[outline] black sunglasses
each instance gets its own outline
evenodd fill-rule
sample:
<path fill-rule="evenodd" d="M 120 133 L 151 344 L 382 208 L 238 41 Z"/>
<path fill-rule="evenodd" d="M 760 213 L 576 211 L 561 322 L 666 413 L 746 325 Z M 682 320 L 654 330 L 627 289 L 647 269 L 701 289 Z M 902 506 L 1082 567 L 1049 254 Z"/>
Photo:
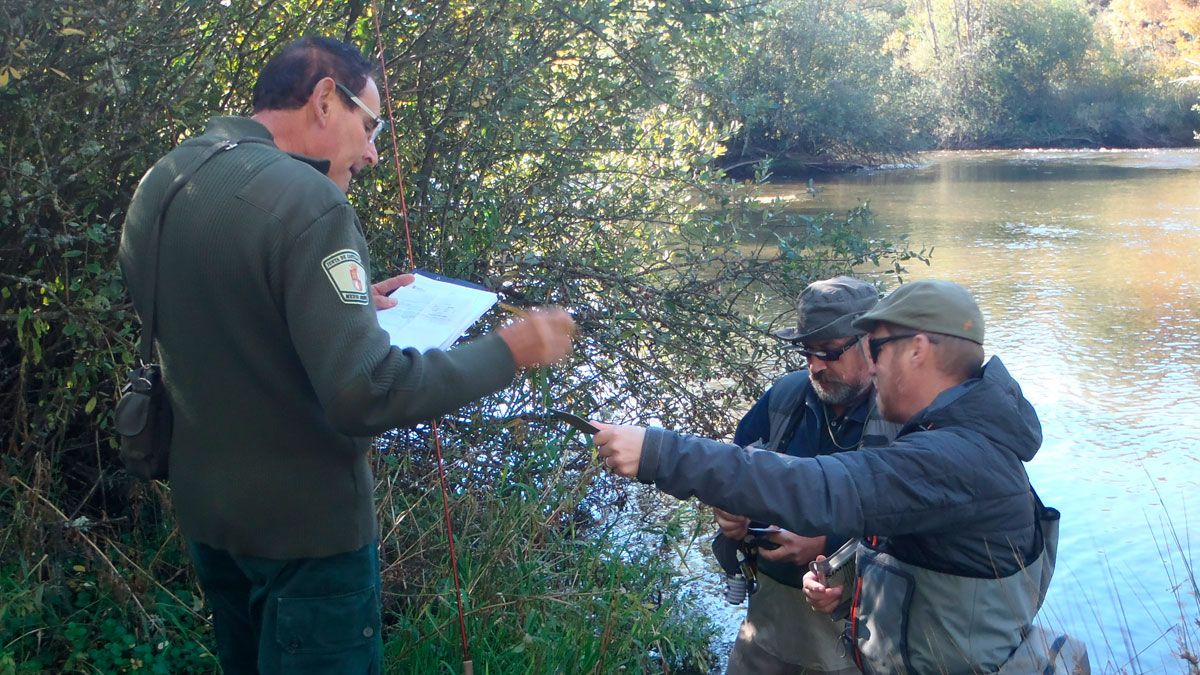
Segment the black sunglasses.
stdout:
<path fill-rule="evenodd" d="M 841 356 L 859 343 L 860 338 L 856 338 L 841 347 L 824 350 L 813 350 L 805 348 L 802 343 L 797 341 L 792 343 L 798 353 L 806 359 L 811 360 L 815 358 L 828 362 L 837 361 Z"/>
<path fill-rule="evenodd" d="M 891 342 L 912 338 L 923 333 L 913 333 L 909 334 L 891 335 L 883 337 L 868 339 L 868 351 L 872 362 L 877 362 L 878 358 L 883 346 Z M 931 343 L 937 344 L 939 341 L 926 334 L 927 337 Z"/>

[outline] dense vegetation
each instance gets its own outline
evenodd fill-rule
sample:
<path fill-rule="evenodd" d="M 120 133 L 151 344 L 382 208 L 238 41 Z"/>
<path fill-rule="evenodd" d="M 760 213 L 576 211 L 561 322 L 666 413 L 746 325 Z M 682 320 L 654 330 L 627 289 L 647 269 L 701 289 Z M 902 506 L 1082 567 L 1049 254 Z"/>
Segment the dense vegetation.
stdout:
<path fill-rule="evenodd" d="M 654 496 L 608 480 L 578 437 L 513 415 L 554 405 L 615 420 L 653 420 L 698 433 L 724 436 L 751 398 L 783 368 L 768 333 L 786 319 L 764 309 L 763 298 L 790 298 L 806 283 L 870 260 L 894 271 L 917 253 L 869 238 L 869 211 L 801 219 L 754 200 L 754 185 L 730 183 L 716 166 L 771 158 L 821 162 L 885 160 L 916 148 L 1035 144 L 1169 144 L 1191 139 L 1194 91 L 1169 83 L 1192 73 L 1200 11 L 1184 0 L 964 0 L 860 1 L 522 0 L 517 2 L 238 0 L 216 3 L 79 0 L 39 3 L 1 0 L 0 114 L 4 118 L 0 200 L 0 397 L 0 672 L 187 672 L 212 670 L 211 631 L 170 512 L 170 487 L 131 481 L 116 461 L 110 421 L 117 383 L 131 364 L 138 326 L 114 261 L 124 209 L 140 176 L 155 159 L 217 114 L 244 114 L 254 75 L 273 51 L 301 33 L 330 33 L 384 54 L 395 121 L 380 143 L 384 161 L 350 193 L 366 225 L 379 276 L 416 265 L 487 284 L 516 306 L 555 301 L 572 309 L 583 331 L 567 366 L 526 375 L 508 391 L 461 410 L 441 423 L 473 656 L 494 673 L 704 669 L 707 623 L 688 611 L 670 552 L 694 542 L 706 528 L 684 512 L 647 508 Z M 458 663 L 457 619 L 429 426 L 379 438 L 377 456 L 390 667 L 397 672 L 443 670 Z M 407 260 L 399 185 L 405 188 L 417 260 Z"/>
<path fill-rule="evenodd" d="M 738 58 L 715 78 L 701 78 L 704 87 L 722 109 L 723 118 L 741 124 L 725 162 L 729 167 L 771 157 L 784 172 L 807 166 L 886 161 L 907 151 L 936 148 L 1052 147 L 1130 147 L 1190 145 L 1199 122 L 1195 111 L 1197 56 L 1200 51 L 1200 6 L 1190 0 L 833 0 L 772 0 L 737 38 Z"/>
<path fill-rule="evenodd" d="M 678 574 L 661 551 L 687 542 L 697 526 L 678 513 L 643 523 L 614 513 L 638 514 L 647 495 L 612 483 L 596 470 L 586 445 L 557 429 L 512 418 L 514 412 L 543 410 L 547 402 L 615 420 L 652 419 L 701 433 L 723 435 L 760 386 L 780 371 L 767 333 L 780 317 L 759 314 L 763 297 L 790 297 L 810 279 L 910 254 L 864 237 L 869 212 L 791 221 L 780 237 L 761 228 L 763 218 L 784 218 L 753 200 L 753 188 L 729 183 L 712 167 L 730 130 L 714 119 L 699 81 L 720 71 L 747 17 L 737 3 L 647 0 L 486 2 L 416 1 L 375 3 L 269 0 L 215 3 L 70 0 L 46 4 L 5 0 L 0 15 L 0 113 L 5 121 L 0 208 L 0 405 L 4 421 L 0 505 L 0 672 L 192 672 L 212 669 L 211 633 L 170 513 L 170 487 L 131 481 L 115 460 L 111 415 L 117 383 L 132 363 L 137 326 L 114 261 L 124 209 L 139 178 L 155 159 L 216 114 L 245 112 L 254 75 L 272 52 L 297 35 L 316 32 L 348 37 L 373 54 L 382 46 L 395 109 L 394 133 L 381 139 L 384 163 L 350 194 L 365 222 L 380 275 L 416 265 L 486 283 L 516 306 L 555 301 L 574 310 L 583 332 L 569 366 L 525 375 L 515 387 L 442 421 L 473 656 L 493 672 L 561 672 L 703 668 L 706 622 L 682 607 Z M 390 669 L 431 672 L 459 662 L 456 616 L 428 426 L 381 438 L 377 457 Z M 394 155 L 404 175 L 417 260 L 406 260 Z"/>

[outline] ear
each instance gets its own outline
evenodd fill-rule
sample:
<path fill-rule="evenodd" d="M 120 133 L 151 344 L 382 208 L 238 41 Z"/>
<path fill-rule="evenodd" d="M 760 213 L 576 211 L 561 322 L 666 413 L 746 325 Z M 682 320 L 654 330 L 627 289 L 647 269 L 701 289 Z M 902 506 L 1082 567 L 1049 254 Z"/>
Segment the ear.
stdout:
<path fill-rule="evenodd" d="M 337 104 L 335 100 L 337 95 L 335 81 L 330 77 L 324 77 L 315 84 L 308 100 L 307 105 L 319 125 L 323 127 L 329 123 L 333 110 L 333 106 Z"/>
<path fill-rule="evenodd" d="M 933 351 L 935 347 L 933 343 L 925 333 L 919 333 L 911 339 L 908 355 L 913 364 L 919 366 L 928 363 L 933 363 L 934 356 Z"/>

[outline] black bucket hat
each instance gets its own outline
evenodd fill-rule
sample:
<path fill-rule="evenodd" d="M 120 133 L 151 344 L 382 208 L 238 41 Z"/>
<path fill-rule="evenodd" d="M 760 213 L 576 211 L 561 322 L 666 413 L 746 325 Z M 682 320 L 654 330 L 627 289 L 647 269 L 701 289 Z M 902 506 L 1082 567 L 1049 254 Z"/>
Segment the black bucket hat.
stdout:
<path fill-rule="evenodd" d="M 814 282 L 800 293 L 797 302 L 797 326 L 782 329 L 774 333 L 775 337 L 791 342 L 815 342 L 865 334 L 864 330 L 852 326 L 854 319 L 873 308 L 878 301 L 878 291 L 870 284 L 845 275 Z"/>

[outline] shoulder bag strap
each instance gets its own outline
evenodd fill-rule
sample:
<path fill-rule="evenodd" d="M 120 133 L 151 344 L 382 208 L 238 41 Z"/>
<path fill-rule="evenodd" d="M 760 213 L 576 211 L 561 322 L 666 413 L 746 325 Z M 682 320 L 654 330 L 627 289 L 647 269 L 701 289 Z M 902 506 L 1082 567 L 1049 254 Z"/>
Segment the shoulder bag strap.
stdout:
<path fill-rule="evenodd" d="M 770 450 L 786 454 L 788 445 L 806 411 L 804 398 L 810 383 L 809 376 L 805 368 L 788 374 L 781 378 L 771 387 L 768 405 L 769 431 L 764 448 Z"/>
<path fill-rule="evenodd" d="M 149 267 L 152 273 L 147 285 L 147 291 L 149 300 L 147 313 L 143 321 L 139 347 L 139 358 L 142 366 L 152 363 L 157 296 L 158 258 L 162 230 L 168 208 L 175 196 L 200 167 L 218 153 L 231 149 L 244 142 L 269 143 L 265 139 L 243 138 L 244 139 L 219 141 L 205 148 L 194 163 L 178 175 L 167 188 L 160 205 L 156 224 L 150 233 L 149 258 Z"/>

